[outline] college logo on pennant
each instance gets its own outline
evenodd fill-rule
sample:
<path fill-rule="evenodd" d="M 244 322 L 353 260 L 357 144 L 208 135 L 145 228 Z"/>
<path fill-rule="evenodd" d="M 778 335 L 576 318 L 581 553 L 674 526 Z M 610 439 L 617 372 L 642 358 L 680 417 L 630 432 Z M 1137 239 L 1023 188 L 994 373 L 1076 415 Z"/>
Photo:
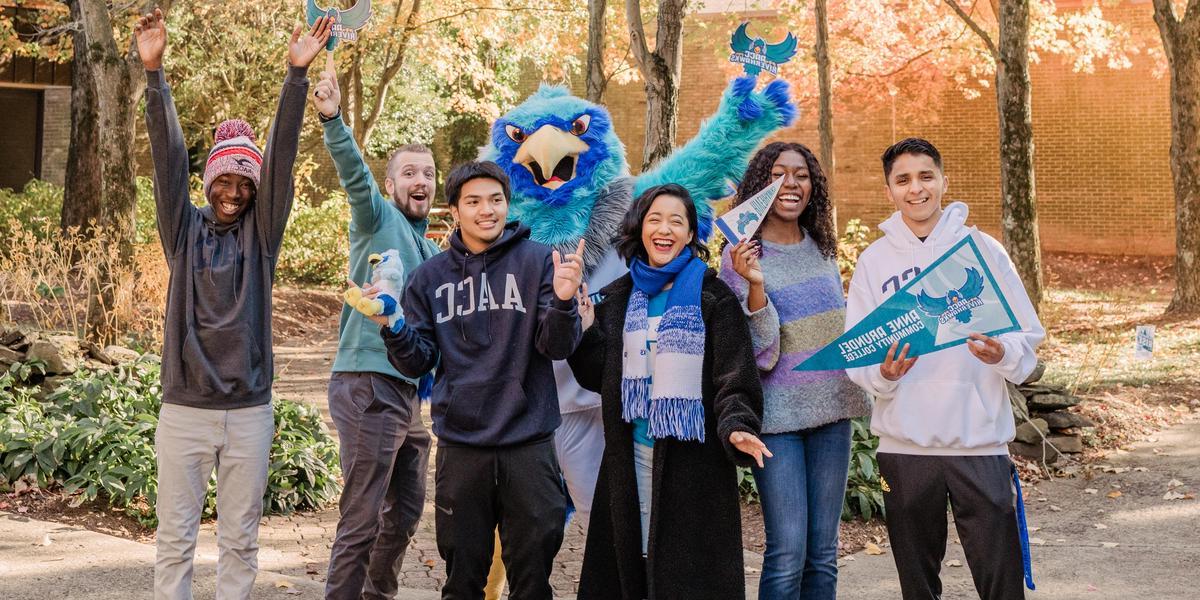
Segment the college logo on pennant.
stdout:
<path fill-rule="evenodd" d="M 971 232 L 844 334 L 797 366 L 796 371 L 839 370 L 883 363 L 892 344 L 910 345 L 908 356 L 920 356 L 965 343 L 973 332 L 990 336 L 1020 330 L 1021 326 L 1006 297 L 1006 293 L 994 276 L 980 249 L 975 232 Z"/>
<path fill-rule="evenodd" d="M 798 40 L 789 32 L 782 42 L 774 44 L 768 44 L 761 38 L 751 38 L 747 33 L 749 22 L 743 22 L 735 31 L 731 40 L 731 48 L 733 52 L 729 58 L 730 62 L 743 64 L 745 74 L 757 77 L 764 70 L 774 75 L 778 75 L 779 65 L 789 61 L 797 52 Z"/>
<path fill-rule="evenodd" d="M 331 29 L 331 36 L 326 46 L 326 50 L 333 50 L 339 39 L 352 42 L 357 41 L 358 37 L 357 31 L 365 26 L 372 13 L 371 0 L 357 0 L 352 7 L 344 10 L 335 7 L 327 8 L 320 8 L 314 0 L 307 0 L 306 9 L 307 21 L 310 27 L 321 17 L 326 16 L 334 17 L 334 24 Z"/>
<path fill-rule="evenodd" d="M 735 245 L 752 237 L 764 221 L 769 210 L 784 181 L 784 177 L 779 177 L 776 181 L 766 188 L 760 191 L 743 203 L 727 212 L 715 221 L 718 228 L 730 243 Z"/>

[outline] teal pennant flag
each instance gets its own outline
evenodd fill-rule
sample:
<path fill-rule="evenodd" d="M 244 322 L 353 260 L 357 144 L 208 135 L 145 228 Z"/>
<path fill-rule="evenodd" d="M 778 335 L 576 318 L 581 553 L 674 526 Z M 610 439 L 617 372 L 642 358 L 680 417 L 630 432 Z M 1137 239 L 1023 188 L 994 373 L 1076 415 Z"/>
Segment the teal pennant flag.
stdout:
<path fill-rule="evenodd" d="M 965 343 L 971 333 L 980 333 L 990 336 L 1020 330 L 1021 326 L 972 233 L 965 237 L 847 332 L 797 366 L 795 371 L 839 370 L 883 363 L 890 346 L 899 340 L 899 347 L 910 344 L 909 356 L 920 356 Z"/>

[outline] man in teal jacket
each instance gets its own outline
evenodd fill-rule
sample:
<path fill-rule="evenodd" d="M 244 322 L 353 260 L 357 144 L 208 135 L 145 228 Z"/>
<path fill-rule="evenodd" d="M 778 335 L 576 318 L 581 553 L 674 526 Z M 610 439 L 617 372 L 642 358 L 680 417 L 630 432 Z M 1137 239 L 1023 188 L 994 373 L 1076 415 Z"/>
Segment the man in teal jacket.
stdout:
<path fill-rule="evenodd" d="M 431 438 L 421 419 L 417 380 L 400 375 L 389 363 L 378 326 L 346 304 L 341 312 L 339 345 L 328 390 L 330 412 L 339 434 L 344 489 L 340 504 L 340 517 L 332 549 L 327 579 L 326 599 L 394 598 L 404 552 L 417 527 L 425 500 L 426 476 Z M 388 160 L 384 196 L 379 189 L 339 111 L 340 95 L 331 59 L 310 97 L 323 124 L 325 144 L 330 153 L 351 208 L 349 274 L 352 281 L 370 281 L 369 256 L 393 249 L 398 251 L 407 277 L 423 262 L 440 251 L 425 235 L 429 212 L 436 188 L 434 160 L 428 147 L 417 145 L 402 146 Z"/>

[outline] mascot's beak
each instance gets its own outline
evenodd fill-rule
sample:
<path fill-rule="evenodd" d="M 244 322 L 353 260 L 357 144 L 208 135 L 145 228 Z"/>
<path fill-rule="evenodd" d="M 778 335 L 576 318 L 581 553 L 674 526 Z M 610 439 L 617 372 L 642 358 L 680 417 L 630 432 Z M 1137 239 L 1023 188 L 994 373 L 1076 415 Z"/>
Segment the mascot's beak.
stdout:
<path fill-rule="evenodd" d="M 525 166 L 532 174 L 537 184 L 548 189 L 554 190 L 574 179 L 578 156 L 588 150 L 589 146 L 577 137 L 552 125 L 544 125 L 528 137 L 522 144 L 514 157 L 514 161 Z"/>
<path fill-rule="evenodd" d="M 380 254 L 374 253 L 368 256 L 368 261 L 371 266 L 374 266 L 382 262 L 383 258 Z"/>

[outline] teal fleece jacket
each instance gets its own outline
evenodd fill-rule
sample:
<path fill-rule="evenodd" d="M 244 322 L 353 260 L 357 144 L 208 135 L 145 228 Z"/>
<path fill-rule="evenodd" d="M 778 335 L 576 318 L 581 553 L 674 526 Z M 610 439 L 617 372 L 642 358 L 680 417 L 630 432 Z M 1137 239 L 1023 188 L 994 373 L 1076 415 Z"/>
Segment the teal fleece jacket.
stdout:
<path fill-rule="evenodd" d="M 334 163 L 351 208 L 349 269 L 350 279 L 360 284 L 369 280 L 371 272 L 367 257 L 393 248 L 399 252 L 407 279 L 419 265 L 439 252 L 437 245 L 425 237 L 429 219 L 411 221 L 388 199 L 383 196 L 363 158 L 349 128 L 340 116 L 324 123 L 324 141 Z M 340 319 L 338 351 L 332 368 L 333 372 L 376 372 L 403 379 L 415 385 L 416 379 L 403 376 L 390 365 L 379 326 L 347 305 L 343 305 Z"/>

